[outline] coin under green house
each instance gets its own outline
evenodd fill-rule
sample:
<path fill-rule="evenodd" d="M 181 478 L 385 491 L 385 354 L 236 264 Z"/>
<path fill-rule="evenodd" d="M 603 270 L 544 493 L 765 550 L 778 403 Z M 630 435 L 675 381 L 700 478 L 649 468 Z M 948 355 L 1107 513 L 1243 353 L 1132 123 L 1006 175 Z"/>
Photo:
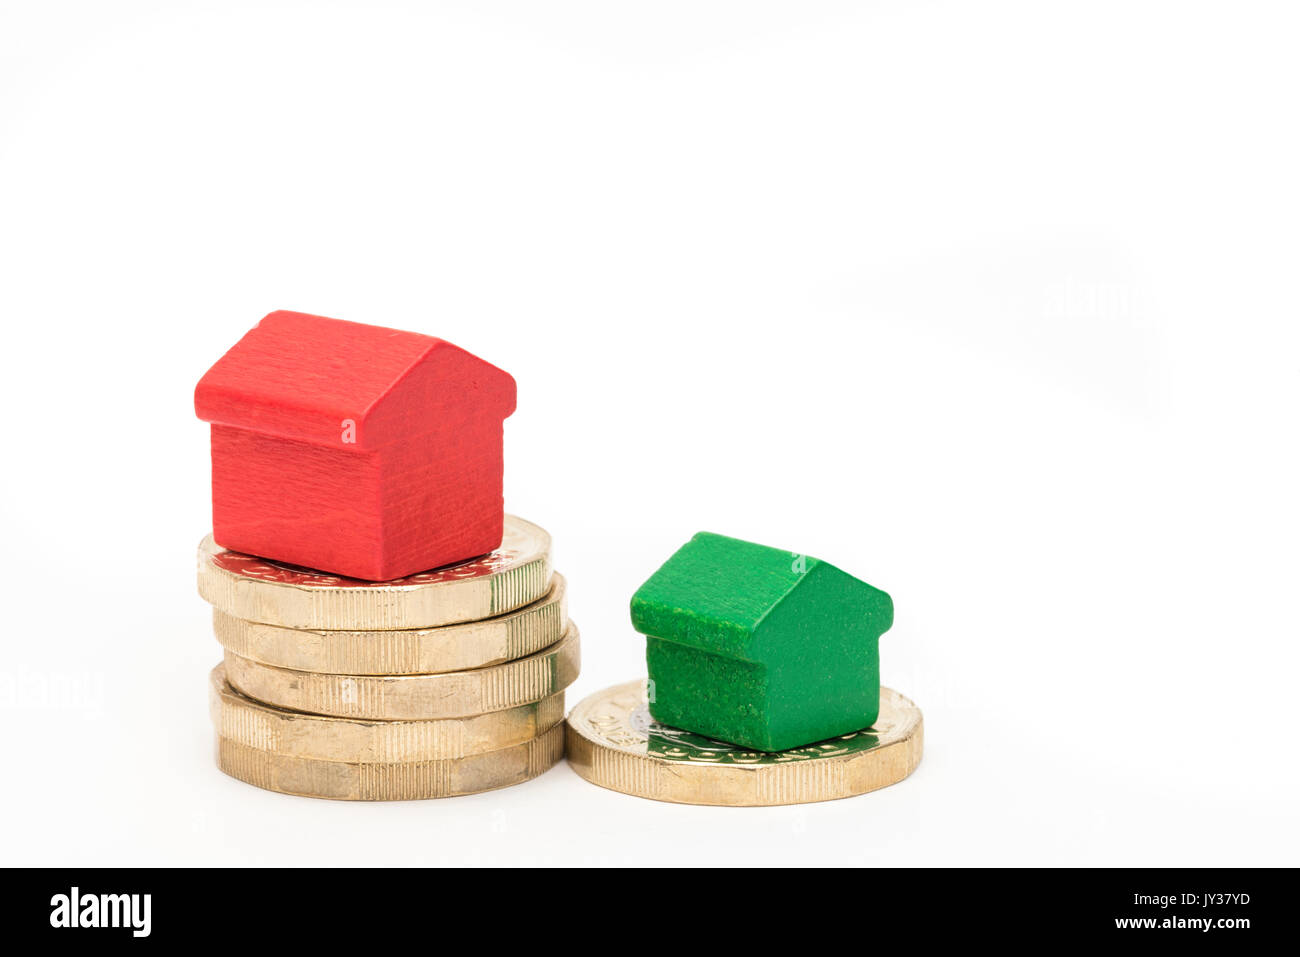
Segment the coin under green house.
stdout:
<path fill-rule="evenodd" d="M 633 626 L 647 637 L 647 665 L 652 693 L 648 710 L 657 722 L 757 751 L 785 751 L 871 726 L 880 708 L 878 638 L 893 625 L 893 604 L 890 596 L 829 564 L 809 556 L 702 532 L 672 555 L 637 591 L 630 602 Z"/>
<path fill-rule="evenodd" d="M 890 688 L 881 688 L 880 712 L 874 726 L 780 753 L 755 752 L 657 723 L 647 710 L 645 681 L 633 681 L 596 692 L 580 702 L 566 718 L 566 754 L 571 767 L 581 777 L 604 788 L 648 799 L 689 804 L 739 807 L 799 804 L 848 798 L 900 782 L 917 768 L 923 752 L 923 714 L 914 702 Z"/>

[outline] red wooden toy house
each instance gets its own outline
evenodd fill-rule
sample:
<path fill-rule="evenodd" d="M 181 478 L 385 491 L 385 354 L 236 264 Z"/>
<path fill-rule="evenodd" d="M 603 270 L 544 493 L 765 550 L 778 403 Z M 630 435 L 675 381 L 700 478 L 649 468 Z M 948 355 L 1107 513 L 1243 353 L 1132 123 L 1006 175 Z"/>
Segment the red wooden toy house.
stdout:
<path fill-rule="evenodd" d="M 196 414 L 211 425 L 214 539 L 225 548 L 354 578 L 383 581 L 475 557 L 499 547 L 503 531 L 503 420 L 515 410 L 516 386 L 512 376 L 450 343 L 424 335 L 280 310 L 267 315 L 203 376 L 195 391 Z"/>

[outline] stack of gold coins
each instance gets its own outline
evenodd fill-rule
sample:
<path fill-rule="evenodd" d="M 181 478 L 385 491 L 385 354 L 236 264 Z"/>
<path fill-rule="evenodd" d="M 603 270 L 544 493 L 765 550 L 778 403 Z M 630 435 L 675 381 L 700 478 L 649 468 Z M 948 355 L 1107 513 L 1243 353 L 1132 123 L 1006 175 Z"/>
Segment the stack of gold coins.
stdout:
<path fill-rule="evenodd" d="M 564 689 L 577 678 L 580 657 L 578 628 L 568 620 L 564 578 L 551 572 L 551 537 L 536 525 L 507 515 L 502 546 L 483 558 L 388 582 L 357 581 L 224 550 L 209 537 L 199 546 L 199 593 L 214 606 L 214 630 L 226 654 L 211 676 L 211 702 L 219 767 L 231 776 L 263 788 L 300 795 L 353 800 L 403 800 L 461 795 L 513 785 L 534 778 L 556 764 L 564 753 Z"/>

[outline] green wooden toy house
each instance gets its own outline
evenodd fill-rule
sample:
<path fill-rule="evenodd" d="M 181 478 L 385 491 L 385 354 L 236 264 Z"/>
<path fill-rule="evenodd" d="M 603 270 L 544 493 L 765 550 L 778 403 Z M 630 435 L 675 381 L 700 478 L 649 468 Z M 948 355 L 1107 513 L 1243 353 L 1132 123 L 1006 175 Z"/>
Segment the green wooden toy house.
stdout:
<path fill-rule="evenodd" d="M 889 595 L 813 557 L 701 532 L 672 556 L 637 591 L 630 602 L 633 627 L 646 636 L 651 716 L 660 723 L 759 751 L 782 751 L 867 728 L 879 717 L 879 637 L 893 625 L 893 603 Z"/>

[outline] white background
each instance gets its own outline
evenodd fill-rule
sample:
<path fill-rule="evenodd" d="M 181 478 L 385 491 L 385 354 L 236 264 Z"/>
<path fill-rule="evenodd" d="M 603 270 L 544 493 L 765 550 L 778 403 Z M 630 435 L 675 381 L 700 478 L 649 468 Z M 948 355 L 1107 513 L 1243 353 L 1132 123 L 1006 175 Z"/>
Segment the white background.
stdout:
<path fill-rule="evenodd" d="M 0 384 L 3 394 L 3 654 L 0 658 L 1 856 L 9 864 L 785 863 L 906 864 L 1297 864 L 1297 643 L 1298 184 L 1296 14 L 1286 3 L 593 2 L 2 2 L 0 6 Z M 280 796 L 237 783 L 214 769 L 205 682 L 220 653 L 194 585 L 194 548 L 209 526 L 207 429 L 192 414 L 194 382 L 250 325 L 280 307 L 442 335 L 516 376 L 520 409 L 507 423 L 506 507 L 549 528 L 584 638 L 583 672 L 569 701 L 644 673 L 642 641 L 628 624 L 629 595 L 683 541 L 702 528 L 819 556 L 892 593 L 898 618 L 882 642 L 882 677 L 925 709 L 926 758 L 905 783 L 853 800 L 784 809 L 711 809 L 660 804 L 593 788 L 564 766 L 514 790 L 443 801 L 363 806 Z"/>

